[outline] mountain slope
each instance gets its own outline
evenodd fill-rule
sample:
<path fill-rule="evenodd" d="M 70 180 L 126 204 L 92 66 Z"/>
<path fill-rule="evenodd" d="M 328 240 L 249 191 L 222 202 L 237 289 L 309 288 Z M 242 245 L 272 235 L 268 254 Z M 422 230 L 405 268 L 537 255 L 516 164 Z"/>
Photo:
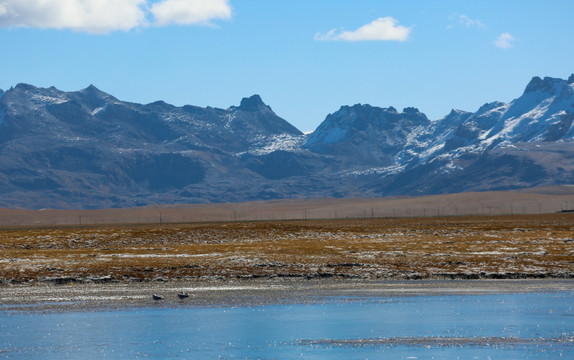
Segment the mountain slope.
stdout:
<path fill-rule="evenodd" d="M 63 92 L 54 88 L 44 89 L 20 83 L 0 98 L 0 112 L 3 116 L 0 125 L 0 189 L 3 195 L 2 205 L 26 207 L 91 207 L 147 204 L 160 193 L 177 191 L 166 198 L 170 201 L 178 200 L 177 192 L 187 186 L 206 181 L 211 177 L 219 178 L 238 162 L 236 153 L 248 151 L 252 144 L 268 143 L 278 136 L 302 136 L 301 132 L 276 115 L 257 95 L 242 101 L 240 106 L 227 109 L 201 108 L 190 106 L 176 107 L 160 101 L 145 105 L 122 102 L 92 86 L 77 92 Z M 200 195 L 198 200 L 193 195 L 191 201 L 213 201 L 216 196 L 207 200 Z"/>
<path fill-rule="evenodd" d="M 352 158 L 352 162 L 364 165 L 378 165 L 385 166 L 394 162 L 393 158 L 405 147 L 411 133 L 419 131 L 429 126 L 430 122 L 425 115 L 414 108 L 405 108 L 401 114 L 392 107 L 388 108 L 381 108 L 358 104 L 352 107 L 344 106 L 336 113 L 328 115 L 324 122 L 309 136 L 304 147 L 314 152 L 319 153 Z"/>
<path fill-rule="evenodd" d="M 427 124 L 409 128 L 406 134 L 390 141 L 401 145 L 378 157 L 386 161 L 366 169 L 350 171 L 345 175 L 354 177 L 357 183 L 365 183 L 362 187 L 366 193 L 381 195 L 427 194 L 496 189 L 509 189 L 532 186 L 573 183 L 571 154 L 574 154 L 573 140 L 574 98 L 574 75 L 567 80 L 533 77 L 521 96 L 509 103 L 495 102 L 484 105 L 474 113 L 455 110 L 445 117 Z M 352 142 L 356 134 L 361 134 L 361 129 L 349 134 L 341 130 L 343 124 L 362 121 L 356 115 L 343 108 L 338 113 L 328 116 L 311 137 L 313 143 L 310 149 L 319 149 L 325 154 L 340 156 L 352 155 L 352 151 L 323 151 L 336 139 L 336 143 Z M 375 140 L 362 143 L 363 148 L 388 147 L 389 140 L 375 136 Z M 401 126 L 395 125 L 393 129 L 400 130 Z M 369 116 L 362 116 L 363 121 Z M 555 161 L 548 162 L 549 157 Z"/>
<path fill-rule="evenodd" d="M 521 96 L 509 103 L 494 102 L 483 105 L 475 113 L 455 109 L 439 120 L 431 121 L 416 108 L 407 108 L 400 112 L 392 107 L 383 108 L 367 105 L 344 106 L 327 117 L 312 134 L 305 135 L 279 116 L 257 95 L 242 99 L 239 105 L 224 109 L 190 106 L 177 107 L 161 101 L 145 104 L 123 102 L 91 85 L 81 91 L 69 92 L 20 84 L 0 94 L 0 207 L 43 208 L 93 208 L 175 203 L 227 202 L 282 198 L 361 197 L 428 194 L 509 189 L 574 183 L 574 79 L 574 74 L 567 79 L 533 77 Z"/>

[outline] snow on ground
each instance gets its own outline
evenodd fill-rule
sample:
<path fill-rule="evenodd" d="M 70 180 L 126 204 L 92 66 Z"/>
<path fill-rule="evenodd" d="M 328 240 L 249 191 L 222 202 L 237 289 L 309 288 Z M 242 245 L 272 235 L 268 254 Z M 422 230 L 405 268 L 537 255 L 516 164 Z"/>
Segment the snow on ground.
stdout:
<path fill-rule="evenodd" d="M 117 257 L 122 258 L 190 258 L 199 257 L 216 256 L 223 255 L 220 253 L 203 253 L 201 254 L 106 254 L 98 256 L 104 258 L 113 258 Z"/>

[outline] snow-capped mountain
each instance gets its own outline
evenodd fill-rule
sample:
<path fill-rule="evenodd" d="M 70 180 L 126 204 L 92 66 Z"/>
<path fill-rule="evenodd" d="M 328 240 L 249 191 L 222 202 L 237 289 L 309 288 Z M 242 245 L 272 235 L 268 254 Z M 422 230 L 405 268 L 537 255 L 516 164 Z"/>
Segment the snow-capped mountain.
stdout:
<path fill-rule="evenodd" d="M 449 140 L 446 149 L 463 148 L 476 150 L 490 149 L 518 142 L 557 141 L 572 139 L 574 135 L 572 124 L 574 116 L 574 75 L 567 80 L 534 77 L 526 88 L 522 96 L 508 104 L 497 102 L 486 104 L 458 126 L 454 135 Z"/>
<path fill-rule="evenodd" d="M 305 148 L 317 153 L 349 157 L 356 163 L 363 165 L 388 165 L 394 163 L 395 158 L 411 140 L 411 134 L 416 134 L 429 126 L 430 122 L 427 117 L 415 108 L 405 108 L 401 114 L 393 107 L 381 108 L 358 104 L 351 107 L 345 105 L 333 114 L 328 115 L 324 122 L 309 136 L 304 146 Z"/>
<path fill-rule="evenodd" d="M 309 138 L 305 146 L 312 151 L 349 158 L 347 175 L 370 177 L 376 178 L 365 187 L 370 190 L 378 188 L 378 194 L 394 194 L 437 193 L 474 190 L 503 189 L 558 183 L 573 183 L 568 159 L 561 169 L 548 173 L 550 165 L 539 162 L 542 153 L 556 155 L 556 151 L 566 155 L 571 149 L 574 156 L 573 140 L 574 136 L 574 74 L 568 80 L 534 77 L 527 86 L 522 96 L 509 103 L 494 102 L 483 105 L 474 113 L 453 109 L 447 116 L 435 121 L 428 121 L 425 116 L 412 107 L 399 114 L 394 108 L 385 109 L 362 105 L 342 108 L 337 112 L 328 116 L 325 120 Z M 507 167 L 516 168 L 513 175 L 501 175 Z M 470 176 L 470 170 L 476 167 L 476 176 Z M 378 166 L 368 166 L 377 162 L 373 158 L 379 161 Z"/>
<path fill-rule="evenodd" d="M 124 102 L 92 86 L 76 92 L 20 84 L 0 94 L 0 206 L 32 208 L 93 208 L 188 202 L 218 202 L 310 197 L 365 197 L 443 193 L 477 190 L 491 190 L 574 183 L 574 78 L 574 74 L 567 79 L 533 77 L 521 96 L 509 103 L 494 102 L 483 105 L 475 113 L 455 109 L 443 118 L 431 121 L 416 108 L 407 108 L 400 112 L 393 107 L 383 108 L 367 105 L 344 106 L 328 116 L 312 134 L 305 135 L 273 112 L 258 95 L 242 99 L 239 105 L 224 109 L 190 106 L 177 107 L 161 101 L 145 104 Z"/>

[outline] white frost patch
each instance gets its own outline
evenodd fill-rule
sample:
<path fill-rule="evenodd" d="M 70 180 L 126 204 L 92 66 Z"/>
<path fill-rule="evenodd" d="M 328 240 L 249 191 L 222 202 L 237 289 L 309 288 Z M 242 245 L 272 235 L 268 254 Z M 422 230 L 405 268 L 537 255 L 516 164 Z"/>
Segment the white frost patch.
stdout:
<path fill-rule="evenodd" d="M 204 254 L 107 254 L 98 256 L 101 258 L 108 258 L 112 257 L 113 258 L 117 257 L 122 258 L 188 258 L 197 257 L 216 256 L 223 255 L 220 253 L 208 253 Z"/>
<path fill-rule="evenodd" d="M 549 108 L 556 98 L 552 97 L 543 101 L 538 105 L 532 109 L 528 110 L 524 105 L 512 110 L 513 113 L 518 112 L 519 116 L 511 116 L 504 121 L 504 126 L 498 133 L 494 134 L 489 133 L 485 134 L 481 134 L 480 140 L 482 140 L 481 145 L 488 147 L 494 143 L 500 143 L 499 146 L 510 141 L 537 141 L 542 139 L 548 125 L 559 122 L 563 111 L 555 114 L 547 118 Z M 528 138 L 522 138 L 528 131 L 532 131 L 533 128 L 537 132 Z"/>
<path fill-rule="evenodd" d="M 396 174 L 401 172 L 405 169 L 406 165 L 395 164 L 390 166 L 384 167 L 371 168 L 364 170 L 359 170 L 347 172 L 342 174 L 344 176 L 355 176 L 378 175 L 391 175 Z"/>
<path fill-rule="evenodd" d="M 142 295 L 118 296 L 96 296 L 98 295 L 89 296 L 75 295 L 67 297 L 61 296 L 39 297 L 35 298 L 35 302 L 61 302 L 84 301 L 110 301 L 129 300 L 147 299 L 150 296 Z"/>
<path fill-rule="evenodd" d="M 419 155 L 424 159 L 425 159 L 429 157 L 433 154 L 443 149 L 445 145 L 445 143 L 443 142 L 438 144 L 437 144 L 426 150 Z"/>
<path fill-rule="evenodd" d="M 442 173 L 445 174 L 449 174 L 457 170 L 462 170 L 463 168 L 454 164 L 453 162 L 449 162 L 442 167 Z"/>
<path fill-rule="evenodd" d="M 32 104 L 35 105 L 34 108 L 37 109 L 42 106 L 60 104 L 70 101 L 68 100 L 70 99 L 66 97 L 62 95 L 63 96 L 49 96 L 38 94 L 34 94 L 31 98 Z"/>
<path fill-rule="evenodd" d="M 512 104 L 511 103 L 507 103 L 488 111 L 488 114 L 494 114 L 502 116 L 504 114 L 508 111 Z"/>
<path fill-rule="evenodd" d="M 227 129 L 231 129 L 231 125 L 235 119 L 236 117 L 235 113 L 230 113 L 225 116 L 225 123 L 224 127 Z"/>
<path fill-rule="evenodd" d="M 296 136 L 288 134 L 280 134 L 268 137 L 266 136 L 260 136 L 255 139 L 254 143 L 247 153 L 253 155 L 266 155 L 273 152 L 278 151 L 299 152 L 305 140 L 305 136 Z M 239 157 L 245 153 L 238 153 Z"/>
<path fill-rule="evenodd" d="M 97 115 L 98 113 L 106 109 L 107 108 L 107 104 L 106 106 L 100 107 L 97 108 L 92 111 L 91 114 L 93 116 Z"/>
<path fill-rule="evenodd" d="M 166 112 L 162 114 L 161 113 L 161 118 L 166 122 L 170 123 L 183 122 L 191 122 L 189 116 L 185 114 L 180 114 L 172 112 Z"/>

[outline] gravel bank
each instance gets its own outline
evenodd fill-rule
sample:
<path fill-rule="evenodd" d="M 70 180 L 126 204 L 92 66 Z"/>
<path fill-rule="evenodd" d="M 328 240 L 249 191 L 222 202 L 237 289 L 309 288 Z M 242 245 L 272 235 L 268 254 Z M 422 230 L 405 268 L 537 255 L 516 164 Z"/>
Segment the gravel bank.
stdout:
<path fill-rule="evenodd" d="M 358 297 L 366 296 L 386 298 L 404 296 L 461 294 L 472 295 L 499 293 L 561 291 L 574 291 L 574 280 L 562 279 L 528 280 L 438 280 L 412 281 L 359 281 L 323 279 L 306 280 L 296 279 L 255 280 L 138 282 L 122 282 L 101 284 L 91 283 L 72 283 L 68 285 L 57 285 L 42 283 L 36 283 L 32 285 L 13 285 L 3 286 L 0 295 L 0 310 L 23 311 L 93 311 L 145 307 L 234 306 L 253 306 L 266 304 L 301 303 L 319 302 L 333 296 Z M 191 297 L 181 300 L 176 294 L 181 291 L 187 291 Z M 152 300 L 152 294 L 162 295 L 164 300 Z"/>

